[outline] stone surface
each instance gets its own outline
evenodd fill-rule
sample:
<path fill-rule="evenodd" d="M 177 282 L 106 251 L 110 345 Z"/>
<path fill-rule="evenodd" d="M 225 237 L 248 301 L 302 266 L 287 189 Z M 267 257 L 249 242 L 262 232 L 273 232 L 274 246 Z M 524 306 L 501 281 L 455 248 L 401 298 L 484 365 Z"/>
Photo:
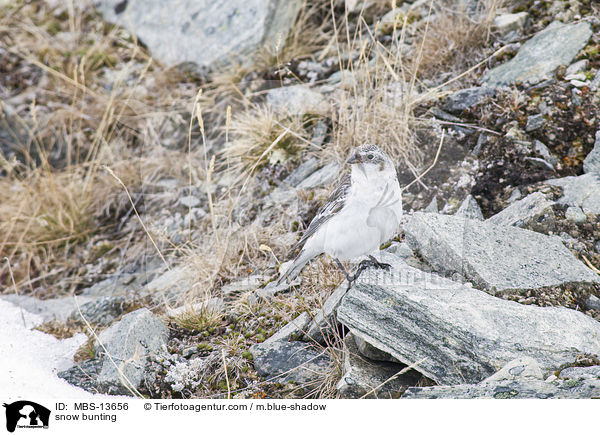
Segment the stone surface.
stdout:
<path fill-rule="evenodd" d="M 77 386 L 87 391 L 94 393 L 98 393 L 99 391 L 119 394 L 120 389 L 103 385 L 98 382 L 98 377 L 103 365 L 101 358 L 94 358 L 83 361 L 68 369 L 58 373 L 58 376 L 66 381 L 70 384 Z"/>
<path fill-rule="evenodd" d="M 583 165 L 584 173 L 593 173 L 600 176 L 600 130 L 596 132 L 595 139 L 595 143 L 593 149 L 588 154 L 584 160 Z"/>
<path fill-rule="evenodd" d="M 578 176 L 573 176 L 557 179 L 548 180 L 546 183 L 551 185 L 563 187 L 563 196 L 556 202 L 569 206 L 579 206 L 585 213 L 600 214 L 600 175 L 589 173 Z"/>
<path fill-rule="evenodd" d="M 298 189 L 310 190 L 323 185 L 333 182 L 341 168 L 340 164 L 333 162 L 328 164 L 316 171 L 300 182 L 297 186 Z"/>
<path fill-rule="evenodd" d="M 535 192 L 516 202 L 515 202 L 500 212 L 490 217 L 485 221 L 496 225 L 515 226 L 522 227 L 541 215 L 552 211 L 553 201 L 548 200 L 544 194 L 540 192 Z"/>
<path fill-rule="evenodd" d="M 292 116 L 302 116 L 308 114 L 313 114 L 327 116 L 331 109 L 329 104 L 323 95 L 319 92 L 311 89 L 307 86 L 303 85 L 295 85 L 275 88 L 268 91 L 266 98 L 267 105 L 275 112 Z"/>
<path fill-rule="evenodd" d="M 472 399 L 476 398 L 513 399 L 573 399 L 600 398 L 600 381 L 583 379 L 578 381 L 557 379 L 549 382 L 538 380 L 505 381 L 490 383 L 483 383 L 472 385 L 445 386 L 420 388 L 416 387 L 409 388 L 401 398 L 405 399 Z"/>
<path fill-rule="evenodd" d="M 527 120 L 525 130 L 527 132 L 529 132 L 537 130 L 543 127 L 545 123 L 545 120 L 542 114 L 535 114 L 537 115 L 532 115 L 527 118 Z"/>
<path fill-rule="evenodd" d="M 266 46 L 271 52 L 278 52 L 286 39 L 302 2 L 295 0 L 181 0 L 169 2 L 162 2 L 158 0 L 95 0 L 94 4 L 106 20 L 121 25 L 136 35 L 151 51 L 152 55 L 168 65 L 174 65 L 186 62 L 191 62 L 203 67 L 223 66 L 237 60 L 244 64 L 251 64 L 256 57 L 251 55 Z"/>
<path fill-rule="evenodd" d="M 344 340 L 344 365 L 343 374 L 336 387 L 343 398 L 397 398 L 409 386 L 417 383 L 421 375 L 411 372 L 398 375 L 406 366 L 391 362 L 377 362 L 361 356 L 352 335 L 348 334 Z"/>
<path fill-rule="evenodd" d="M 520 13 L 508 14 L 503 14 L 496 17 L 493 22 L 493 26 L 499 33 L 503 35 L 513 31 L 522 31 L 527 20 L 528 16 L 528 12 L 518 12 Z"/>
<path fill-rule="evenodd" d="M 371 360 L 375 361 L 398 362 L 398 360 L 389 354 L 378 349 L 369 343 L 365 340 L 357 336 L 353 336 L 355 344 L 359 354 Z"/>
<path fill-rule="evenodd" d="M 483 87 L 472 87 L 465 89 L 459 90 L 448 96 L 444 107 L 448 112 L 455 113 L 459 113 L 464 110 L 473 108 L 484 101 L 488 97 L 494 95 L 495 91 L 494 89 Z"/>
<path fill-rule="evenodd" d="M 598 354 L 600 350 L 600 323 L 580 312 L 562 307 L 538 307 L 500 299 L 466 285 L 412 268 L 391 254 L 381 253 L 377 259 L 392 265 L 391 273 L 370 269 L 365 271 L 343 299 L 337 313 L 339 321 L 348 327 L 351 332 L 408 365 L 418 363 L 416 370 L 439 384 L 455 384 L 479 382 L 493 374 L 514 359 L 527 356 L 535 359 L 546 374 L 575 359 L 576 355 L 583 353 Z"/>
<path fill-rule="evenodd" d="M 253 358 L 255 368 L 259 375 L 280 383 L 286 383 L 292 381 L 301 384 L 308 383 L 318 378 L 325 376 L 332 367 L 331 359 L 323 347 L 318 347 L 306 342 L 288 341 L 300 335 L 310 321 L 310 317 L 307 313 L 303 313 L 279 331 L 264 342 L 255 345 L 250 348 Z"/>
<path fill-rule="evenodd" d="M 599 298 L 594 295 L 590 295 L 586 301 L 586 308 L 595 310 L 600 311 L 600 298 Z"/>
<path fill-rule="evenodd" d="M 95 297 L 79 296 L 75 299 L 74 297 L 65 297 L 52 299 L 42 300 L 30 296 L 22 295 L 9 294 L 5 295 L 0 295 L 0 299 L 5 300 L 31 313 L 42 316 L 44 322 L 53 321 L 65 322 L 74 312 L 77 312 L 77 304 L 84 305 L 95 300 Z"/>
<path fill-rule="evenodd" d="M 571 206 L 566 209 L 565 213 L 565 217 L 566 219 L 575 223 L 581 223 L 585 222 L 587 218 L 585 214 L 581 208 L 576 206 Z"/>
<path fill-rule="evenodd" d="M 337 329 L 337 321 L 335 317 L 336 310 L 341 302 L 342 297 L 345 295 L 347 288 L 347 283 L 345 280 L 326 300 L 322 307 L 313 318 L 309 326 L 306 330 L 306 334 L 302 339 L 306 341 L 315 341 L 324 344 L 330 342 L 329 338 Z"/>
<path fill-rule="evenodd" d="M 600 366 L 596 366 L 580 367 L 570 367 L 563 369 L 560 373 L 558 377 L 565 379 L 583 379 L 600 380 Z"/>
<path fill-rule="evenodd" d="M 574 284 L 589 288 L 594 283 L 600 283 L 600 278 L 576 258 L 563 244 L 559 237 L 550 236 L 510 226 L 499 226 L 487 221 L 483 222 L 462 217 L 416 212 L 404 227 L 406 239 L 410 247 L 416 251 L 438 271 L 463 276 L 479 288 L 492 292 L 521 292 L 525 290 L 567 284 Z"/>
<path fill-rule="evenodd" d="M 225 312 L 225 304 L 221 298 L 211 298 L 207 300 L 189 305 L 185 305 L 173 308 L 169 308 L 165 314 L 170 317 L 175 317 L 183 315 L 187 313 L 193 314 L 212 313 L 216 314 Z"/>
<path fill-rule="evenodd" d="M 587 69 L 589 64 L 589 60 L 587 59 L 582 59 L 570 65 L 566 70 L 565 75 L 566 77 L 575 74 L 579 73 L 586 70 Z"/>
<path fill-rule="evenodd" d="M 103 384 L 108 384 L 117 388 L 124 394 L 128 391 L 126 385 L 138 388 L 146 382 L 151 383 L 153 379 L 153 375 L 145 371 L 147 357 L 160 351 L 167 343 L 168 331 L 163 322 L 146 308 L 143 308 L 127 314 L 118 322 L 100 333 L 96 345 L 96 354 L 102 356 L 103 363 L 97 380 Z"/>
<path fill-rule="evenodd" d="M 516 56 L 509 61 L 486 72 L 482 81 L 487 85 L 493 87 L 512 84 L 518 82 L 530 84 L 535 84 L 551 78 L 554 71 L 559 65 L 569 65 L 572 60 L 585 45 L 593 33 L 590 24 L 585 22 L 574 24 L 565 24 L 555 21 L 525 43 L 519 50 Z"/>
<path fill-rule="evenodd" d="M 483 220 L 483 215 L 481 210 L 477 202 L 472 195 L 468 195 L 463 202 L 456 213 L 457 216 L 462 216 L 470 219 Z"/>
<path fill-rule="evenodd" d="M 541 370 L 537 361 L 530 357 L 524 356 L 511 361 L 500 370 L 483 381 L 481 382 L 488 382 L 513 381 L 527 379 L 543 380 L 544 378 Z"/>
<path fill-rule="evenodd" d="M 251 275 L 243 279 L 227 284 L 221 287 L 221 291 L 224 297 L 228 297 L 237 294 L 255 290 L 261 285 L 264 277 L 261 275 Z"/>
<path fill-rule="evenodd" d="M 432 213 L 438 213 L 439 211 L 437 199 L 437 196 L 434 196 L 432 200 L 428 206 L 424 209 L 425 212 Z"/>
<path fill-rule="evenodd" d="M 540 156 L 554 167 L 558 161 L 557 157 L 551 154 L 551 153 L 545 144 L 538 140 L 534 140 L 534 148 L 537 154 L 541 155 Z"/>
<path fill-rule="evenodd" d="M 69 317 L 70 320 L 76 321 L 80 321 L 82 315 L 89 323 L 104 326 L 108 326 L 111 324 L 123 313 L 128 301 L 126 297 L 122 296 L 104 296 L 92 301 L 80 305 L 81 315 L 79 310 L 74 310 Z"/>
<path fill-rule="evenodd" d="M 289 175 L 283 180 L 283 184 L 291 187 L 295 187 L 301 182 L 313 173 L 319 168 L 319 163 L 318 159 L 313 157 L 307 160 L 302 163 Z"/>

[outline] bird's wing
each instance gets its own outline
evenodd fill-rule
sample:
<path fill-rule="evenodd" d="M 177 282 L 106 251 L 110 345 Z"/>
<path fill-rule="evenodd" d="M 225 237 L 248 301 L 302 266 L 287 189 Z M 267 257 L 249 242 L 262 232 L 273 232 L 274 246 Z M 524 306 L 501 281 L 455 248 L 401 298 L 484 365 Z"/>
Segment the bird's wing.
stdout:
<path fill-rule="evenodd" d="M 350 189 L 351 183 L 350 175 L 346 175 L 330 196 L 327 201 L 319 210 L 311 222 L 301 238 L 294 248 L 294 250 L 301 248 L 310 237 L 325 223 L 338 213 L 343 207 Z"/>

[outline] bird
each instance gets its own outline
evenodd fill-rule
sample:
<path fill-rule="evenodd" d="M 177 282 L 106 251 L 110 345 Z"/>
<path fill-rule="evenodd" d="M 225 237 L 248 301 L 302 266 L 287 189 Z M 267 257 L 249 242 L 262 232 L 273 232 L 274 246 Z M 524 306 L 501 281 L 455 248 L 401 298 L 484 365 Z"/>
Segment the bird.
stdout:
<path fill-rule="evenodd" d="M 294 248 L 300 251 L 289 267 L 280 276 L 276 282 L 277 286 L 293 280 L 310 260 L 322 254 L 330 255 L 344 274 L 348 282 L 348 290 L 364 269 L 371 267 L 390 269 L 389 264 L 379 262 L 370 254 L 393 236 L 399 227 L 402 214 L 402 193 L 393 160 L 375 144 L 364 144 L 354 148 L 347 162 L 351 169 L 349 174 L 344 177 L 325 203 L 319 210 Z M 355 274 L 351 277 L 340 261 L 356 258 L 367 254 L 369 259 L 359 263 Z"/>

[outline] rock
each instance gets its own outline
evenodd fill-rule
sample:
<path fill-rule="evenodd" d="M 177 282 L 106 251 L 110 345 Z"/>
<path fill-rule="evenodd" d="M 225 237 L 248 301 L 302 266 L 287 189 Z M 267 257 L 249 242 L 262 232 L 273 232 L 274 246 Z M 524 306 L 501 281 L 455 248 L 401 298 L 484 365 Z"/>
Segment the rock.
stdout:
<path fill-rule="evenodd" d="M 537 361 L 530 357 L 524 356 L 511 361 L 500 370 L 483 381 L 488 383 L 492 382 L 507 381 L 513 381 L 527 379 L 543 380 L 544 378 L 541 370 Z"/>
<path fill-rule="evenodd" d="M 194 274 L 191 268 L 184 266 L 179 266 L 171 269 L 158 276 L 146 285 L 143 290 L 143 294 L 150 295 L 155 302 L 163 302 L 172 303 L 176 301 L 178 297 L 190 290 L 195 283 Z"/>
<path fill-rule="evenodd" d="M 537 115 L 532 115 L 527 118 L 527 122 L 525 128 L 526 132 L 530 132 L 539 129 L 543 127 L 545 123 L 545 120 L 542 114 L 535 114 Z"/>
<path fill-rule="evenodd" d="M 596 73 L 594 77 L 590 83 L 590 89 L 593 93 L 594 92 L 600 88 L 600 68 Z"/>
<path fill-rule="evenodd" d="M 325 376 L 332 367 L 331 359 L 324 348 L 316 347 L 308 343 L 297 341 L 287 341 L 296 335 L 300 335 L 311 320 L 307 313 L 303 313 L 263 343 L 256 344 L 250 348 L 256 371 L 261 376 L 283 384 L 292 381 L 300 384 L 304 384 Z"/>
<path fill-rule="evenodd" d="M 432 200 L 428 206 L 424 209 L 425 212 L 430 213 L 438 213 L 439 211 L 438 207 L 437 196 L 434 195 L 433 199 Z"/>
<path fill-rule="evenodd" d="M 519 12 L 521 13 L 507 14 L 503 14 L 496 17 L 493 22 L 493 25 L 496 31 L 503 35 L 516 31 L 521 33 L 523 29 L 528 18 L 528 12 Z"/>
<path fill-rule="evenodd" d="M 478 204 L 474 198 L 470 195 L 468 195 L 463 202 L 456 213 L 457 216 L 463 216 L 470 219 L 483 220 L 483 215 L 481 210 Z"/>
<path fill-rule="evenodd" d="M 185 0 L 165 3 L 158 0 L 138 1 L 106 0 L 95 0 L 94 4 L 106 20 L 123 26 L 137 36 L 150 50 L 153 56 L 170 66 L 188 62 L 192 62 L 203 68 L 211 68 L 228 64 L 237 61 L 249 66 L 259 57 L 252 55 L 265 46 L 276 54 L 281 50 L 301 5 L 301 1 L 267 0 L 228 1 L 194 0 Z"/>
<path fill-rule="evenodd" d="M 414 387 L 408 388 L 402 398 L 407 399 L 471 399 L 478 398 L 511 399 L 578 399 L 600 397 L 600 381 L 594 380 L 581 380 L 575 382 L 571 380 L 553 380 L 549 382 L 538 380 L 520 380 L 518 381 L 505 381 L 472 385 L 445 386 L 420 388 Z"/>
<path fill-rule="evenodd" d="M 586 308 L 595 310 L 600 311 L 600 298 L 599 298 L 594 295 L 590 294 L 590 295 L 586 301 Z"/>
<path fill-rule="evenodd" d="M 545 144 L 538 140 L 534 140 L 534 148 L 536 152 L 537 153 L 546 161 L 552 165 L 554 167 L 558 161 L 557 157 L 551 154 L 549 150 Z"/>
<path fill-rule="evenodd" d="M 600 130 L 596 132 L 595 139 L 595 143 L 592 151 L 588 154 L 584 160 L 583 165 L 584 173 L 593 173 L 600 176 Z"/>
<path fill-rule="evenodd" d="M 412 257 L 414 254 L 406 242 L 392 242 L 389 247 L 385 248 L 385 252 L 393 254 L 399 257 L 404 259 Z"/>
<path fill-rule="evenodd" d="M 251 275 L 243 279 L 232 283 L 230 283 L 225 285 L 221 287 L 221 292 L 224 297 L 229 297 L 237 294 L 255 290 L 262 284 L 263 279 L 263 275 Z"/>
<path fill-rule="evenodd" d="M 587 219 L 586 215 L 585 214 L 581 208 L 576 206 L 571 206 L 566 209 L 565 214 L 566 219 L 572 222 L 577 223 L 584 223 Z"/>
<path fill-rule="evenodd" d="M 102 359 L 98 358 L 94 358 L 80 362 L 74 366 L 66 370 L 59 372 L 58 376 L 71 384 L 90 392 L 95 393 L 107 391 L 106 387 L 98 382 L 98 375 L 99 375 L 103 365 Z"/>
<path fill-rule="evenodd" d="M 414 372 L 398 375 L 406 366 L 397 363 L 387 362 L 375 362 L 361 356 L 351 334 L 347 334 L 344 340 L 344 370 L 341 378 L 337 385 L 337 389 L 343 398 L 397 398 L 405 391 L 408 386 L 416 384 L 421 377 Z"/>
<path fill-rule="evenodd" d="M 568 76 L 579 73 L 583 71 L 587 70 L 589 63 L 588 59 L 582 59 L 572 64 L 566 69 L 565 76 Z"/>
<path fill-rule="evenodd" d="M 200 206 L 201 200 L 195 196 L 191 195 L 185 195 L 187 196 L 183 196 L 178 199 L 178 203 L 182 206 L 186 208 L 192 208 Z"/>
<path fill-rule="evenodd" d="M 565 379 L 579 379 L 600 380 L 600 366 L 596 365 L 597 366 L 579 367 L 570 367 L 563 369 L 560 373 L 558 377 Z"/>
<path fill-rule="evenodd" d="M 109 385 L 122 394 L 127 394 L 128 390 L 127 386 L 138 388 L 146 383 L 151 384 L 154 380 L 154 374 L 146 372 L 147 357 L 160 351 L 167 344 L 168 332 L 167 328 L 162 321 L 145 308 L 127 314 L 118 322 L 100 333 L 96 345 L 96 354 L 102 356 L 102 368 L 97 379 L 101 384 Z"/>
<path fill-rule="evenodd" d="M 495 225 L 523 227 L 541 215 L 551 212 L 554 202 L 547 199 L 545 195 L 540 192 L 535 192 L 516 202 L 515 202 L 500 212 L 485 221 Z"/>
<path fill-rule="evenodd" d="M 548 169 L 554 171 L 555 169 L 553 165 L 547 161 L 541 158 L 533 157 L 524 157 L 524 160 L 527 161 L 531 162 L 534 166 L 543 170 L 547 170 Z"/>
<path fill-rule="evenodd" d="M 8 294 L 6 295 L 0 295 L 0 299 L 5 300 L 31 313 L 42 316 L 44 322 L 54 321 L 65 322 L 72 314 L 77 312 L 77 304 L 82 306 L 97 299 L 89 296 L 66 297 L 43 300 L 38 299 L 34 297 L 23 295 Z"/>
<path fill-rule="evenodd" d="M 174 308 L 169 308 L 165 314 L 170 317 L 175 317 L 187 314 L 195 314 L 199 315 L 204 313 L 221 314 L 225 313 L 225 305 L 222 299 L 218 298 L 210 298 L 208 300 L 193 304 L 189 305 L 185 305 Z"/>
<path fill-rule="evenodd" d="M 81 316 L 83 316 L 89 323 L 101 326 L 109 326 L 123 313 L 128 301 L 125 296 L 105 296 L 80 305 L 81 315 L 78 310 L 74 310 L 69 317 L 70 320 L 75 321 L 81 321 Z"/>
<path fill-rule="evenodd" d="M 486 98 L 494 95 L 495 91 L 494 89 L 485 87 L 472 87 L 465 89 L 459 90 L 448 96 L 444 107 L 448 112 L 455 113 L 459 113 L 467 109 L 473 108 L 484 101 Z"/>
<path fill-rule="evenodd" d="M 354 334 L 408 365 L 418 362 L 418 371 L 439 384 L 457 384 L 479 382 L 493 374 L 514 359 L 527 356 L 535 359 L 543 372 L 547 373 L 573 360 L 580 353 L 598 354 L 600 350 L 600 323 L 580 312 L 562 307 L 541 307 L 500 299 L 466 285 L 412 268 L 392 255 L 381 252 L 377 260 L 393 265 L 390 273 L 368 268 L 344 297 L 337 311 L 338 320 Z"/>
<path fill-rule="evenodd" d="M 285 281 L 278 285 L 277 285 L 276 281 L 269 282 L 265 287 L 258 288 L 254 291 L 254 295 L 259 298 L 266 300 L 268 300 L 279 294 L 289 292 L 293 287 L 297 287 L 301 285 L 301 280 L 300 276 L 296 276 L 293 281 L 289 283 Z M 291 264 L 291 260 L 289 263 Z"/>
<path fill-rule="evenodd" d="M 554 179 L 546 181 L 547 184 L 563 187 L 563 196 L 556 202 L 569 206 L 579 206 L 585 213 L 600 214 L 600 178 L 597 174 L 588 173 L 580 176 L 571 176 L 558 179 Z"/>
<path fill-rule="evenodd" d="M 359 353 L 363 356 L 371 360 L 375 361 L 398 362 L 398 360 L 389 354 L 378 349 L 363 339 L 357 336 L 353 336 L 355 344 L 357 348 Z"/>
<path fill-rule="evenodd" d="M 345 280 L 326 300 L 322 307 L 313 318 L 309 326 L 306 330 L 306 334 L 303 338 L 304 341 L 310 341 L 325 344 L 332 341 L 328 338 L 337 330 L 337 321 L 335 317 L 335 313 L 347 289 L 347 283 Z"/>
<path fill-rule="evenodd" d="M 266 98 L 267 105 L 275 112 L 291 116 L 303 116 L 307 114 L 311 114 L 327 116 L 332 109 L 323 95 L 319 92 L 311 89 L 307 86 L 303 85 L 294 85 L 284 87 L 274 88 L 268 91 Z"/>
<path fill-rule="evenodd" d="M 600 282 L 600 278 L 582 263 L 578 261 L 564 245 L 559 237 L 545 235 L 511 226 L 499 226 L 487 221 L 483 222 L 462 217 L 416 212 L 404 227 L 406 239 L 410 247 L 416 251 L 437 270 L 450 274 L 459 274 L 464 276 L 477 287 L 492 292 L 522 292 L 526 290 L 569 284 L 585 288 Z"/>
<path fill-rule="evenodd" d="M 305 179 L 300 182 L 297 186 L 298 189 L 309 190 L 313 189 L 320 186 L 333 182 L 337 175 L 341 167 L 339 163 L 333 162 L 326 165 L 313 173 Z"/>
<path fill-rule="evenodd" d="M 530 84 L 535 84 L 551 78 L 554 71 L 559 65 L 568 65 L 577 54 L 586 44 L 592 34 L 590 23 L 582 22 L 575 24 L 565 24 L 555 21 L 522 45 L 516 56 L 509 61 L 486 72 L 482 80 L 487 86 L 494 87 L 513 84 L 519 82 Z"/>
<path fill-rule="evenodd" d="M 295 187 L 301 182 L 313 173 L 319 168 L 319 163 L 317 159 L 313 157 L 307 160 L 301 164 L 288 176 L 283 180 L 283 184 L 287 185 L 291 187 Z"/>

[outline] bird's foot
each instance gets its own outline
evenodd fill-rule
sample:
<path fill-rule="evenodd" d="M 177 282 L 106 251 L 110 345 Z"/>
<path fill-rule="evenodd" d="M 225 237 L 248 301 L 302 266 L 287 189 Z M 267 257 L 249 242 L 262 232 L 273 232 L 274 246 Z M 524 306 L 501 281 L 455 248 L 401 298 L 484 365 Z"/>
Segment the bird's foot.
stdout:
<path fill-rule="evenodd" d="M 352 278 L 352 283 L 357 280 L 364 270 L 370 267 L 373 267 L 378 269 L 382 269 L 388 271 L 390 270 L 391 266 L 390 264 L 384 263 L 379 262 L 376 258 L 370 255 L 368 260 L 364 260 L 360 262 L 354 275 Z"/>

